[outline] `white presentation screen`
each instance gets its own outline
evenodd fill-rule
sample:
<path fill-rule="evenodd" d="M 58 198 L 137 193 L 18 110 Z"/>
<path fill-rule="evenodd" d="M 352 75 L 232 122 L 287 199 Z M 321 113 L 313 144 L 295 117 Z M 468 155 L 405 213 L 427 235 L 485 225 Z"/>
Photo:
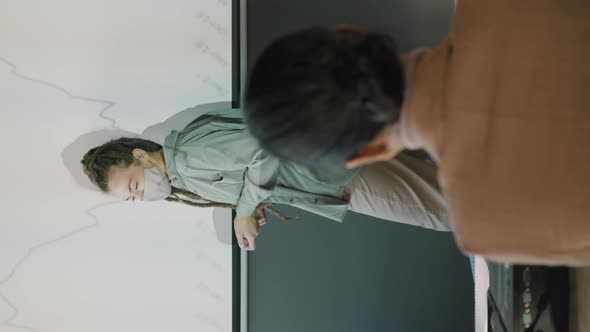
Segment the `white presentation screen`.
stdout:
<path fill-rule="evenodd" d="M 85 151 L 112 138 L 123 136 L 142 136 L 161 143 L 170 130 L 181 128 L 204 111 L 229 107 L 232 96 L 232 9 L 230 0 L 174 0 L 162 1 L 116 0 L 0 0 L 0 139 L 2 143 L 0 180 L 0 332 L 119 332 L 231 331 L 232 315 L 231 210 L 202 209 L 169 202 L 120 202 L 94 189 L 81 171 L 80 160 Z"/>

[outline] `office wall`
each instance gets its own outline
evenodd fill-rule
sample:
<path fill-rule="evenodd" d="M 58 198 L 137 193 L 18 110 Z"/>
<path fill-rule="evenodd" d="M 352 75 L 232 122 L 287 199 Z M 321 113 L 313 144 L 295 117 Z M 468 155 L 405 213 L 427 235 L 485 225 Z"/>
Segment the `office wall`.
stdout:
<path fill-rule="evenodd" d="M 304 213 L 301 221 L 286 223 L 273 218 L 262 228 L 256 251 L 249 256 L 249 330 L 259 332 L 321 331 L 325 332 L 384 331 L 422 332 L 427 331 L 473 331 L 473 284 L 468 260 L 459 253 L 450 234 L 430 231 L 350 213 L 342 224 Z M 433 46 L 444 37 L 448 29 L 453 6 L 452 1 L 381 1 L 319 0 L 286 1 L 256 0 L 248 2 L 248 61 L 251 66 L 254 59 L 271 40 L 283 33 L 314 24 L 333 26 L 341 22 L 393 33 L 403 51 L 419 46 Z"/>

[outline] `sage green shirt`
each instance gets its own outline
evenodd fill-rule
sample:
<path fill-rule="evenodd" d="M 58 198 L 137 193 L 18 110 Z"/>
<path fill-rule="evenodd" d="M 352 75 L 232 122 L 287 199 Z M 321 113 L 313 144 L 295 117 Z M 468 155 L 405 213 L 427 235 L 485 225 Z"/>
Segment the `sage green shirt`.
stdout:
<path fill-rule="evenodd" d="M 357 171 L 338 167 L 328 169 L 301 165 L 292 162 L 281 160 L 262 149 L 255 138 L 250 135 L 245 124 L 241 121 L 243 114 L 238 108 L 229 110 L 208 112 L 180 131 L 173 131 L 166 138 L 164 144 L 164 154 L 169 177 L 173 186 L 191 191 L 209 200 L 237 205 L 236 211 L 238 215 L 251 215 L 260 202 L 267 202 L 290 205 L 341 222 L 348 209 L 348 202 L 343 199 L 345 188 Z"/>

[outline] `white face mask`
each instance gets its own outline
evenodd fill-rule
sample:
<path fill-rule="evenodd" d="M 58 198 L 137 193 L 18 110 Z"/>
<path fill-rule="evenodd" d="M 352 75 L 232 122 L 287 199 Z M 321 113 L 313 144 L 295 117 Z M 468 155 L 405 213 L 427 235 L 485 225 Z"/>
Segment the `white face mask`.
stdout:
<path fill-rule="evenodd" d="M 170 195 L 172 189 L 168 177 L 159 168 L 155 167 L 145 168 L 144 171 L 144 186 L 143 201 L 155 201 L 164 199 Z"/>

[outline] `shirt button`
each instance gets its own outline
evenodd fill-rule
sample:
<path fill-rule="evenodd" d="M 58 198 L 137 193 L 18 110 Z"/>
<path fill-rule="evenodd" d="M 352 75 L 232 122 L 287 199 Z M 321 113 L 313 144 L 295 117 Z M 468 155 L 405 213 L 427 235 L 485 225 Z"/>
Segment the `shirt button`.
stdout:
<path fill-rule="evenodd" d="M 294 199 L 292 198 L 289 199 L 290 202 L 294 202 Z"/>
<path fill-rule="evenodd" d="M 318 203 L 318 199 L 316 199 L 318 198 L 314 199 L 314 204 L 317 204 Z"/>

